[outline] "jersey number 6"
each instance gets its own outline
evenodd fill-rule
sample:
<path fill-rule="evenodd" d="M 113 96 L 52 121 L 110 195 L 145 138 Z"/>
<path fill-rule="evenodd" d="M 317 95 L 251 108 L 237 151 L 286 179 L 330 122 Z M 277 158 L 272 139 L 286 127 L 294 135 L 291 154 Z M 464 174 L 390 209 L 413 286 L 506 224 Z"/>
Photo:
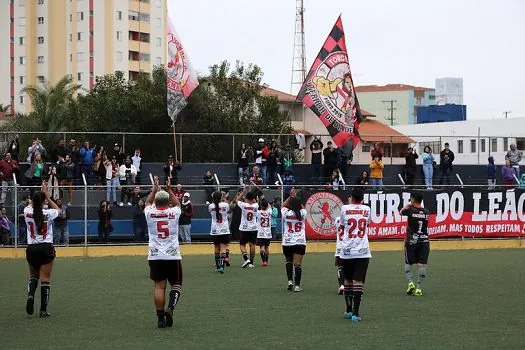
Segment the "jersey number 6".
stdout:
<path fill-rule="evenodd" d="M 169 238 L 169 223 L 166 221 L 158 221 L 157 224 L 158 238 L 162 239 L 166 239 Z"/>

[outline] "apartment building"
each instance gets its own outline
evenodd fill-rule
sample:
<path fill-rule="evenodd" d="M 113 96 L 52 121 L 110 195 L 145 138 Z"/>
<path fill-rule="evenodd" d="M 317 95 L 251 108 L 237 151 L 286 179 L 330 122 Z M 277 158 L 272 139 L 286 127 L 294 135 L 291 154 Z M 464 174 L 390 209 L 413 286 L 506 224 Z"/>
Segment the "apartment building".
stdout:
<path fill-rule="evenodd" d="M 34 85 L 48 81 L 55 83 L 67 74 L 87 89 L 93 88 L 95 77 L 112 73 L 117 70 L 124 71 L 129 79 L 135 79 L 140 71 L 151 72 L 153 66 L 163 64 L 166 60 L 165 30 L 167 17 L 166 0 L 1 0 L 0 5 L 0 47 L 10 49 L 0 52 L 0 103 L 11 106 L 11 112 L 27 112 L 30 102 L 20 91 L 27 85 Z"/>

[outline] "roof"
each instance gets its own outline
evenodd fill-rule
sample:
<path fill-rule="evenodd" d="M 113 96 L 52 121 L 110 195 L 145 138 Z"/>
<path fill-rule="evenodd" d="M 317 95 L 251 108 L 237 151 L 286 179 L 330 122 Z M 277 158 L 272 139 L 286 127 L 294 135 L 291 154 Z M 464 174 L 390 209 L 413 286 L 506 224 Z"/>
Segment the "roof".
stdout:
<path fill-rule="evenodd" d="M 368 119 L 361 122 L 359 126 L 359 133 L 362 140 L 366 142 L 407 143 L 414 143 L 415 141 L 396 130 L 378 121 Z"/>
<path fill-rule="evenodd" d="M 280 103 L 281 102 L 288 102 L 292 103 L 296 102 L 296 96 L 280 91 L 273 89 L 269 87 L 263 87 L 261 91 L 261 95 L 264 96 L 276 96 Z"/>
<path fill-rule="evenodd" d="M 373 85 L 369 85 L 359 86 L 355 87 L 356 93 L 371 92 L 394 91 L 407 91 L 411 90 L 428 91 L 433 91 L 433 88 L 421 87 L 411 85 L 403 84 L 388 84 L 383 86 Z"/>

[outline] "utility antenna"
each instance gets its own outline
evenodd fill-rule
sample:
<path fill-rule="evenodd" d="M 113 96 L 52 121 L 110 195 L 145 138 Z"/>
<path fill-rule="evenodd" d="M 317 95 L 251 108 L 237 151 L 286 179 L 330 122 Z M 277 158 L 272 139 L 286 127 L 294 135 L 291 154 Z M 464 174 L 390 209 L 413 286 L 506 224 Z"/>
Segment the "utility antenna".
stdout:
<path fill-rule="evenodd" d="M 306 75 L 305 43 L 304 20 L 304 0 L 296 0 L 296 16 L 295 25 L 294 44 L 292 68 L 291 88 L 290 93 L 296 95 L 304 82 Z"/>

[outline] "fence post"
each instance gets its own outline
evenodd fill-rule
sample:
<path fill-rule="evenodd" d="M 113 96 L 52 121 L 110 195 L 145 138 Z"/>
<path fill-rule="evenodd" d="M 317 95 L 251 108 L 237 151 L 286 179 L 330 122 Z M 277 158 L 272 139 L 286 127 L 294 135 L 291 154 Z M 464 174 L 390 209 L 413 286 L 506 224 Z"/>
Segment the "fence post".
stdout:
<path fill-rule="evenodd" d="M 235 134 L 233 134 L 232 139 L 232 163 L 235 163 Z"/>
<path fill-rule="evenodd" d="M 220 191 L 221 189 L 220 182 L 218 177 L 216 173 L 214 173 L 214 177 L 217 185 L 217 190 Z"/>
<path fill-rule="evenodd" d="M 391 135 L 390 140 L 390 163 L 392 166 L 393 162 L 393 138 Z"/>
<path fill-rule="evenodd" d="M 88 231 L 88 191 L 87 180 L 85 174 L 86 173 L 82 173 L 82 178 L 84 186 L 84 256 L 87 256 L 87 249 L 88 237 L 87 239 Z"/>
<path fill-rule="evenodd" d="M 18 245 L 18 196 L 18 185 L 16 177 L 16 176 L 13 172 L 14 192 L 14 204 L 13 202 L 14 210 L 14 225 L 15 231 L 14 229 L 15 238 L 14 243 L 15 247 L 15 251 Z"/>
<path fill-rule="evenodd" d="M 122 148 L 125 152 L 125 135 L 126 134 L 122 133 Z"/>
<path fill-rule="evenodd" d="M 398 176 L 400 180 L 403 185 L 404 190 L 406 188 L 406 184 L 401 174 L 398 173 Z"/>
<path fill-rule="evenodd" d="M 465 187 L 464 186 L 464 184 L 459 174 L 457 173 L 456 172 L 456 176 L 459 182 L 460 182 L 461 188 Z"/>
<path fill-rule="evenodd" d="M 179 162 L 182 163 L 183 163 L 183 144 L 182 142 L 183 134 L 179 134 Z M 176 148 L 176 145 L 175 146 Z"/>

